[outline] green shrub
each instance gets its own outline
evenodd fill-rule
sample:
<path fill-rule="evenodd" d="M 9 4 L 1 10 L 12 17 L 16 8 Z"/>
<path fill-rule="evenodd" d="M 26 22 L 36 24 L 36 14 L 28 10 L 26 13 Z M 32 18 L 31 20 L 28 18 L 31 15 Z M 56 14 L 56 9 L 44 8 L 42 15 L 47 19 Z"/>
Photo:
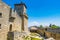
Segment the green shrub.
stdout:
<path fill-rule="evenodd" d="M 31 33 L 30 36 L 28 36 L 24 37 L 24 40 L 43 40 L 43 38 L 40 39 L 39 36 L 39 34 L 35 33 Z M 37 37 L 39 38 L 36 38 Z"/>
<path fill-rule="evenodd" d="M 43 39 L 35 38 L 30 39 L 33 40 L 41 40 Z"/>

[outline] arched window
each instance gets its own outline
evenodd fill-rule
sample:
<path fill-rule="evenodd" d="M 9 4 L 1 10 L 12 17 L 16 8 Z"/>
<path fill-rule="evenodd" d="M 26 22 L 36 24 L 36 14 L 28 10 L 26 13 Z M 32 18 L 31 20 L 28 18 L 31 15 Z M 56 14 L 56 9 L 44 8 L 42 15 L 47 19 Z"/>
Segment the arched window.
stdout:
<path fill-rule="evenodd" d="M 1 28 L 1 23 L 0 25 L 0 30 Z"/>
<path fill-rule="evenodd" d="M 12 31 L 12 24 L 10 24 L 9 32 L 10 31 Z"/>
<path fill-rule="evenodd" d="M 0 13 L 0 19 L 2 17 L 2 13 Z"/>

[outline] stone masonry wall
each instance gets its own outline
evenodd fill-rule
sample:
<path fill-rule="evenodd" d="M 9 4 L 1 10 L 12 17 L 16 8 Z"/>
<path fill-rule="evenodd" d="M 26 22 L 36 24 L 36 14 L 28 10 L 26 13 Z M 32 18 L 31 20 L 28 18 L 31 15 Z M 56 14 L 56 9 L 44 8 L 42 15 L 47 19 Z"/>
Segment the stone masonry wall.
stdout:
<path fill-rule="evenodd" d="M 0 31 L 0 40 L 7 40 L 7 35 L 9 27 L 9 21 L 8 23 L 9 17 L 10 7 L 4 3 L 0 1 L 0 13 L 2 14 L 0 18 L 0 24 L 1 24 L 0 28 L 1 26 Z"/>

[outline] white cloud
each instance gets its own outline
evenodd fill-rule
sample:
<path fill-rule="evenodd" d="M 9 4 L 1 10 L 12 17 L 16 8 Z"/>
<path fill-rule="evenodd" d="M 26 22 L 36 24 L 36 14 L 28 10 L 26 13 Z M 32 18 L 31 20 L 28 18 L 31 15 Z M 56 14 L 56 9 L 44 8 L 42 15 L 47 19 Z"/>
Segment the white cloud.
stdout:
<path fill-rule="evenodd" d="M 33 22 L 29 22 L 28 26 L 39 26 L 40 24 L 40 23 L 36 21 L 31 21 Z"/>
<path fill-rule="evenodd" d="M 49 26 L 50 24 L 54 24 L 58 26 L 60 26 L 60 22 L 50 21 L 38 21 L 40 22 L 36 21 L 32 21 L 28 22 L 28 27 L 32 26 L 36 26 L 43 25 L 45 28 L 45 26 Z"/>

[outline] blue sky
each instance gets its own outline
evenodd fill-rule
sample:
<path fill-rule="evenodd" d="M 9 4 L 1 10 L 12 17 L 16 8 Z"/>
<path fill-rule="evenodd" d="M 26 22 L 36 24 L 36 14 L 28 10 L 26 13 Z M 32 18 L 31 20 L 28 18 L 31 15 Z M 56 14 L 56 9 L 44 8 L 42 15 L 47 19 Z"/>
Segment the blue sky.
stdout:
<path fill-rule="evenodd" d="M 25 1 L 25 3 L 27 7 L 27 13 L 29 18 L 28 21 L 28 26 L 37 25 L 42 25 L 40 24 L 44 25 L 55 24 L 60 26 L 60 0 L 22 0 L 24 3 Z M 4 0 L 2 1 L 9 5 L 13 8 L 14 8 L 14 4 L 19 3 L 20 3 L 20 0 Z"/>

